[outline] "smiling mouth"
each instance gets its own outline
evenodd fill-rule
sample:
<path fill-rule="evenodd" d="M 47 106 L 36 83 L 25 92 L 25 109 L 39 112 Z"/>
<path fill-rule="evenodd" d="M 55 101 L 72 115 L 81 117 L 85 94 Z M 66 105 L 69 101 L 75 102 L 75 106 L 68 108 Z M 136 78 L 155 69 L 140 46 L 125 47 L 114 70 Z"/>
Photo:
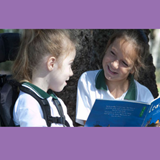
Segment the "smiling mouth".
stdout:
<path fill-rule="evenodd" d="M 114 75 L 119 73 L 112 71 L 111 71 L 110 67 L 108 65 L 108 69 L 109 73 L 113 74 Z"/>

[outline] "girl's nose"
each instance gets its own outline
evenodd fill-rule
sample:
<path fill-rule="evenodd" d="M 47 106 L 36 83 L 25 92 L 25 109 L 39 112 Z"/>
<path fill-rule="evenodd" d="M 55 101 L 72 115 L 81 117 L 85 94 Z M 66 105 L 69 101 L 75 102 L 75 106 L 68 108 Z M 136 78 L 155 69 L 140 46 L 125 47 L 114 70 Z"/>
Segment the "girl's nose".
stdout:
<path fill-rule="evenodd" d="M 119 62 L 120 61 L 116 60 L 112 62 L 111 63 L 113 69 L 118 69 L 119 67 Z"/>

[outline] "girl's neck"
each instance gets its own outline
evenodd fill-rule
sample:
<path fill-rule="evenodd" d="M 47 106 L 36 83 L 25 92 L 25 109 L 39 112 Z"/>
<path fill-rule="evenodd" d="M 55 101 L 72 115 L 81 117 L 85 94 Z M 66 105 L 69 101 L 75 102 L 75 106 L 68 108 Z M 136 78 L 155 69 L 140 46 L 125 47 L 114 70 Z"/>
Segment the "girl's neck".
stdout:
<path fill-rule="evenodd" d="M 42 63 L 39 67 L 38 65 L 38 69 L 33 70 L 32 74 L 32 78 L 31 83 L 35 85 L 41 89 L 46 92 L 48 91 L 48 71 L 45 66 L 46 65 Z"/>
<path fill-rule="evenodd" d="M 113 96 L 115 98 L 119 98 L 120 97 L 128 90 L 129 86 L 129 80 L 127 79 L 124 81 L 115 82 L 113 81 L 108 81 L 108 79 L 106 83 L 108 88 L 108 89 Z"/>
<path fill-rule="evenodd" d="M 48 88 L 48 86 L 46 82 L 45 78 L 41 78 L 39 77 L 37 78 L 33 78 L 31 83 L 35 85 L 44 91 L 47 92 Z"/>

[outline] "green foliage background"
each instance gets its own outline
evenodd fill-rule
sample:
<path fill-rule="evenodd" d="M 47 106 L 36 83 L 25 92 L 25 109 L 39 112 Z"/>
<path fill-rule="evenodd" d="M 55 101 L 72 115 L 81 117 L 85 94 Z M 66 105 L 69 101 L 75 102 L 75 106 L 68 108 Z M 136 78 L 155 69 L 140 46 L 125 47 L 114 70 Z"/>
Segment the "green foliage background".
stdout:
<path fill-rule="evenodd" d="M 11 71 L 11 69 L 13 62 L 9 61 L 4 62 L 0 63 L 0 73 L 6 71 L 7 71 L 7 73 Z M 19 29 L 0 29 L 0 33 L 10 32 L 14 33 L 12 32 L 19 32 Z"/>
<path fill-rule="evenodd" d="M 9 61 L 1 63 L 0 64 L 0 71 L 5 71 L 10 72 L 11 70 L 11 69 L 13 62 Z"/>

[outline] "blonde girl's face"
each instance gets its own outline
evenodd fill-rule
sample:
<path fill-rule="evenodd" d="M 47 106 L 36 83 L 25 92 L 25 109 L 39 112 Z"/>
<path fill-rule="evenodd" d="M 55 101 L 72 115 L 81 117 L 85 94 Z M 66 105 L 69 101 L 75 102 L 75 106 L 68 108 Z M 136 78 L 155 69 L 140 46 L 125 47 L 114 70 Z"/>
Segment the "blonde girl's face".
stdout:
<path fill-rule="evenodd" d="M 132 45 L 132 43 L 125 41 L 123 40 L 125 39 L 115 39 L 113 43 L 107 49 L 103 59 L 102 64 L 103 67 L 106 80 L 111 81 L 118 82 L 123 81 L 123 82 L 127 80 L 128 76 L 131 72 L 132 75 L 134 72 L 134 63 L 136 59 L 136 53 Z"/>
<path fill-rule="evenodd" d="M 59 92 L 63 90 L 63 89 L 67 84 L 67 82 L 73 74 L 72 67 L 71 69 L 72 65 L 72 64 L 74 60 L 76 53 L 75 49 L 71 51 L 67 56 L 65 55 L 63 55 L 59 57 L 55 60 L 54 67 L 51 74 L 52 74 L 49 85 L 49 89 L 52 89 L 54 91 Z"/>

